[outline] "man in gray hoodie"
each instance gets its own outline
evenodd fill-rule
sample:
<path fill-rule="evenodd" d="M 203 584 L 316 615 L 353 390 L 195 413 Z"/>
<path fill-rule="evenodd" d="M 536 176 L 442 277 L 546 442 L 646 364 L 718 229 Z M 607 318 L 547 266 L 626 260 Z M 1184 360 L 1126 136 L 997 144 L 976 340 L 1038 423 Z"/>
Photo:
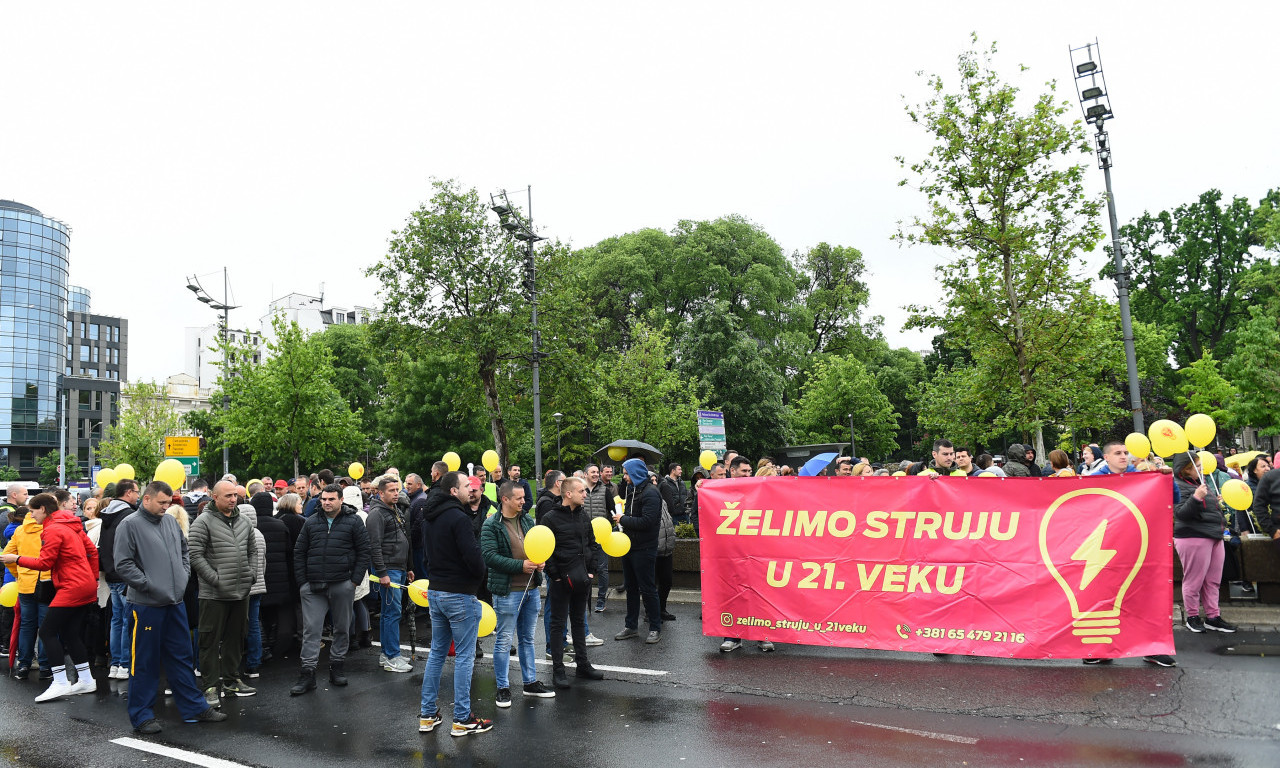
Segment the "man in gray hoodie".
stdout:
<path fill-rule="evenodd" d="M 399 507 L 400 487 L 399 478 L 389 473 L 377 478 L 374 482 L 376 492 L 370 502 L 366 523 L 372 560 L 372 574 L 378 578 L 381 593 L 380 638 L 383 652 L 379 660 L 383 670 L 400 673 L 411 671 L 412 665 L 401 657 L 400 631 L 403 585 L 414 580 L 414 573 L 409 569 L 410 557 L 409 520 Z"/>
<path fill-rule="evenodd" d="M 140 512 L 121 520 L 116 530 L 114 552 L 114 571 L 127 586 L 128 611 L 137 618 L 133 642 L 132 671 L 128 688 L 128 710 L 131 724 L 140 734 L 155 734 L 162 730 L 153 713 L 162 666 L 185 722 L 220 722 L 228 717 L 207 704 L 195 680 L 187 617 L 183 597 L 190 575 L 190 563 L 187 542 L 175 518 L 165 513 L 174 492 L 167 483 L 156 481 L 147 486 L 141 500 Z"/>

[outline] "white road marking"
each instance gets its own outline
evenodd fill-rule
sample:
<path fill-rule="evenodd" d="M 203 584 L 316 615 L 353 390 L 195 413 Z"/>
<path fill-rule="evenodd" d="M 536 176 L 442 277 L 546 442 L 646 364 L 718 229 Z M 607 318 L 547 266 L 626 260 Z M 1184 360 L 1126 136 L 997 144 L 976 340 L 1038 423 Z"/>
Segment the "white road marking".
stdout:
<path fill-rule="evenodd" d="M 888 725 L 858 721 L 850 721 L 856 724 L 911 734 L 923 737 L 928 738 L 970 745 L 978 743 L 979 739 L 975 738 L 931 732 Z"/>
<path fill-rule="evenodd" d="M 249 768 L 248 766 L 223 759 L 209 756 L 198 753 L 128 737 L 112 739 L 112 743 L 146 752 L 179 760 L 208 768 Z"/>
<path fill-rule="evenodd" d="M 662 676 L 670 674 L 669 671 L 596 664 L 595 663 L 594 667 L 601 670 L 621 673 L 654 676 Z M 553 666 L 553 661 L 546 659 L 540 658 L 535 660 L 535 664 L 546 666 Z M 380 641 L 373 641 L 372 644 L 376 646 L 381 647 Z M 492 653 L 488 653 L 488 657 L 492 658 Z M 429 656 L 429 648 L 425 654 Z"/>

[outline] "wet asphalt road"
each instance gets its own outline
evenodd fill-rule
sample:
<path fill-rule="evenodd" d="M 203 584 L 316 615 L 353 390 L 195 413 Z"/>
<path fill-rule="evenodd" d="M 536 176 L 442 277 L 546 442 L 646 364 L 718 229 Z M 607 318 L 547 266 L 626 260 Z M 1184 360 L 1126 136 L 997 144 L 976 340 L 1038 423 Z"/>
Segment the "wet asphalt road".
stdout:
<path fill-rule="evenodd" d="M 596 664 L 667 672 L 661 675 L 608 671 L 606 681 L 578 683 L 552 700 L 523 700 L 516 690 L 512 709 L 496 709 L 490 656 L 478 662 L 473 691 L 474 711 L 497 722 L 492 732 L 464 738 L 450 738 L 447 723 L 429 735 L 416 732 L 422 660 L 408 676 L 384 672 L 376 664 L 376 647 L 348 656 L 349 687 L 335 690 L 322 680 L 319 691 L 292 699 L 286 691 L 298 674 L 295 660 L 275 660 L 264 667 L 257 696 L 226 701 L 227 723 L 184 726 L 169 703 L 156 710 L 166 729 L 157 737 L 136 737 L 129 728 L 123 697 L 126 683 L 99 679 L 99 693 L 36 706 L 32 699 L 43 684 L 0 679 L 0 758 L 12 765 L 40 768 L 191 765 L 177 759 L 146 753 L 112 741 L 130 737 L 244 765 L 320 767 L 330 766 L 510 765 L 671 766 L 844 765 L 891 766 L 1276 766 L 1280 764 L 1280 657 L 1220 655 L 1222 645 L 1268 644 L 1280 655 L 1280 635 L 1246 632 L 1229 637 L 1176 632 L 1179 667 L 1161 670 L 1134 659 L 1094 668 L 1072 661 L 1035 662 L 780 646 L 776 654 L 761 654 L 751 642 L 733 654 L 717 653 L 718 640 L 701 636 L 696 605 L 671 606 L 680 619 L 667 627 L 660 645 L 611 641 L 622 622 L 616 601 L 606 615 L 592 614 L 594 634 L 609 638 L 591 657 Z M 446 666 L 441 710 L 451 712 L 451 664 Z M 550 666 L 539 664 L 540 678 L 549 683 Z"/>

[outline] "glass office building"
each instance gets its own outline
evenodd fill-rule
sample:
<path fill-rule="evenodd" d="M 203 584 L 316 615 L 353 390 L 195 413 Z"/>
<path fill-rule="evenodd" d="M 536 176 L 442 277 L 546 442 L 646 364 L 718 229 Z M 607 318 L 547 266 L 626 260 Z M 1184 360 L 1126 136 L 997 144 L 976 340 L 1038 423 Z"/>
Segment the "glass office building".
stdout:
<path fill-rule="evenodd" d="M 67 358 L 66 322 L 68 306 L 69 235 L 67 226 L 29 206 L 0 199 L 0 464 L 17 468 L 25 480 L 36 476 L 36 458 L 59 445 L 59 378 Z"/>

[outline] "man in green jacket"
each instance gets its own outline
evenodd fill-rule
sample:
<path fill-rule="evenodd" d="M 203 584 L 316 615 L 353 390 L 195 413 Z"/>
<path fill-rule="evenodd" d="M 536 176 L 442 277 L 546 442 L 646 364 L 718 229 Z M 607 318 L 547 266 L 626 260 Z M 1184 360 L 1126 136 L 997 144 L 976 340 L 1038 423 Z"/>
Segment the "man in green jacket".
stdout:
<path fill-rule="evenodd" d="M 210 707 L 220 707 L 219 685 L 226 694 L 243 697 L 255 695 L 257 691 L 239 678 L 243 643 L 246 635 L 250 589 L 255 577 L 250 561 L 256 553 L 254 526 L 238 512 L 236 486 L 229 481 L 220 481 L 214 487 L 212 495 L 214 509 L 198 516 L 191 525 L 189 535 L 190 565 L 199 582 L 199 659 L 202 678 L 206 682 L 205 697 Z"/>
<path fill-rule="evenodd" d="M 489 516 L 482 525 L 480 543 L 482 555 L 488 568 L 487 581 L 497 619 L 494 661 L 496 688 L 496 706 L 503 708 L 512 706 L 508 679 L 510 651 L 514 632 L 517 643 L 524 693 L 528 697 L 548 698 L 556 696 L 536 677 L 534 637 L 540 605 L 539 586 L 544 565 L 528 560 L 524 547 L 524 536 L 533 526 L 532 518 L 523 513 L 524 489 L 508 480 L 498 487 L 499 514 Z"/>

